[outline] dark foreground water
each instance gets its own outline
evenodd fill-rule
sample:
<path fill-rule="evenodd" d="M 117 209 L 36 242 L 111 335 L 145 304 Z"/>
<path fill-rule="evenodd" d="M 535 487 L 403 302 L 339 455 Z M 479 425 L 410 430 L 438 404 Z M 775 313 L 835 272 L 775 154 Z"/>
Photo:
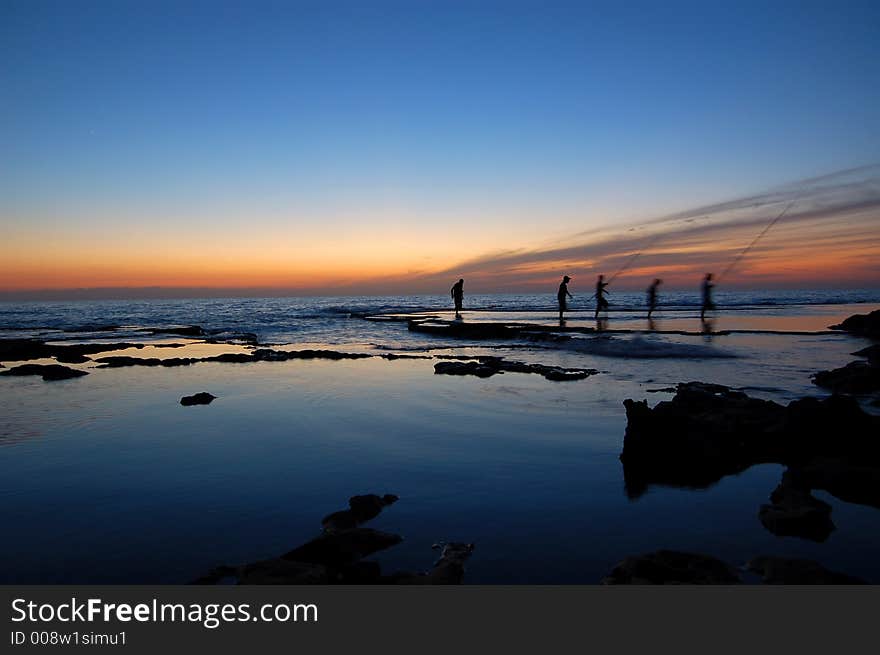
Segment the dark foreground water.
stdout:
<path fill-rule="evenodd" d="M 832 504 L 836 530 L 824 544 L 774 536 L 763 528 L 756 514 L 780 479 L 782 466 L 758 466 L 702 491 L 656 487 L 634 502 L 626 498 L 619 460 L 625 425 L 623 398 L 665 399 L 670 395 L 646 391 L 691 378 L 750 388 L 749 394 L 785 401 L 805 395 L 823 395 L 808 379 L 813 371 L 845 364 L 868 341 L 840 334 L 735 334 L 727 336 L 623 335 L 581 342 L 574 347 L 510 349 L 510 344 L 462 344 L 408 333 L 402 324 L 376 324 L 351 315 L 362 311 L 441 308 L 441 298 L 409 307 L 392 299 L 249 300 L 230 301 L 0 305 L 4 334 L 42 333 L 61 338 L 95 338 L 94 326 L 199 323 L 220 333 L 253 332 L 269 342 L 346 344 L 338 349 L 382 352 L 442 348 L 449 353 L 491 352 L 519 360 L 597 368 L 603 373 L 578 382 L 554 383 L 535 375 L 509 373 L 485 379 L 436 376 L 430 360 L 287 361 L 238 364 L 203 363 L 180 368 L 87 369 L 90 376 L 49 384 L 37 378 L 0 378 L 0 582 L 172 583 L 189 581 L 215 565 L 275 557 L 319 533 L 321 516 L 343 507 L 352 493 L 397 493 L 401 499 L 370 525 L 402 534 L 406 541 L 378 556 L 385 569 L 428 569 L 436 556 L 430 545 L 444 539 L 476 542 L 466 579 L 470 583 L 595 583 L 626 555 L 665 548 L 704 552 L 738 565 L 757 555 L 806 556 L 838 570 L 880 583 L 880 511 L 816 494 Z M 759 303 L 751 295 L 718 317 L 719 326 L 818 330 L 850 314 L 878 308 L 876 304 Z M 531 313 L 520 299 L 492 298 L 464 320 L 489 320 L 500 316 L 539 321 L 552 319 L 552 307 Z M 662 318 L 670 328 L 694 323 L 693 306 L 667 307 Z M 209 407 L 180 407 L 178 398 L 204 389 L 219 397 Z M 640 326 L 634 306 L 611 316 L 618 326 Z M 179 356 L 196 345 L 178 349 L 145 348 L 141 355 Z M 284 311 L 302 314 L 282 321 Z"/>

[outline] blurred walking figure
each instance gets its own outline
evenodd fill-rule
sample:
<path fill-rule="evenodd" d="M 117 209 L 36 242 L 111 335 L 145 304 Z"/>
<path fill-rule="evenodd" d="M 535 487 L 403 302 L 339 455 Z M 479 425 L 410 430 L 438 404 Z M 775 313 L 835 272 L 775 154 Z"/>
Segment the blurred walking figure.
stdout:
<path fill-rule="evenodd" d="M 657 304 L 657 293 L 659 285 L 662 284 L 662 280 L 657 277 L 647 289 L 647 298 L 648 312 L 647 317 L 649 321 L 651 321 L 653 312 L 656 308 Z"/>
<path fill-rule="evenodd" d="M 716 307 L 712 299 L 712 291 L 715 285 L 712 282 L 713 277 L 712 273 L 707 273 L 701 285 L 702 301 L 700 319 L 705 323 L 705 312 L 714 310 Z"/>
<path fill-rule="evenodd" d="M 460 318 L 460 313 L 462 309 L 463 297 L 463 288 L 464 280 L 459 278 L 459 281 L 452 286 L 451 291 L 451 297 L 453 298 L 455 307 L 455 314 L 456 318 Z"/>
<path fill-rule="evenodd" d="M 596 306 L 594 318 L 598 319 L 599 311 L 607 311 L 609 304 L 605 296 L 609 283 L 604 282 L 604 275 L 599 274 L 597 281 L 595 294 L 596 302 Z"/>
<path fill-rule="evenodd" d="M 561 325 L 564 321 L 564 313 L 567 309 L 567 298 L 573 298 L 568 289 L 567 285 L 571 278 L 565 274 L 559 288 L 557 296 L 559 307 L 559 320 Z"/>

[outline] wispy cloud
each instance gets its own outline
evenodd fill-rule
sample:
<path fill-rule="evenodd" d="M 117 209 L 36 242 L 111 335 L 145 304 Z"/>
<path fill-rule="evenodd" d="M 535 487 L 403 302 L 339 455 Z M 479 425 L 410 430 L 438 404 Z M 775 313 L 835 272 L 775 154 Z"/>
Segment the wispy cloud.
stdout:
<path fill-rule="evenodd" d="M 789 210 L 750 253 L 731 270 L 726 281 L 730 285 L 760 284 L 762 280 L 793 285 L 828 282 L 861 284 L 871 282 L 877 268 L 866 264 L 866 254 L 880 256 L 880 165 L 870 165 L 807 179 L 759 193 L 623 226 L 616 230 L 585 231 L 545 248 L 488 253 L 412 281 L 421 286 L 461 275 L 468 276 L 472 286 L 515 290 L 541 287 L 565 273 L 572 275 L 618 274 L 618 286 L 642 286 L 645 276 L 666 275 L 673 284 L 693 284 L 694 278 L 706 271 L 722 272 L 789 203 Z M 774 263 L 784 277 L 772 271 Z"/>

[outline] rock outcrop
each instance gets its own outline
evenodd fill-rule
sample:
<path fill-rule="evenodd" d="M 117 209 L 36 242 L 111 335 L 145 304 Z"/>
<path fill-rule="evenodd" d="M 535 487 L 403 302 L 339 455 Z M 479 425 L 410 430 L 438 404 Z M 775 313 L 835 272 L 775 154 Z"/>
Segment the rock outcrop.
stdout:
<path fill-rule="evenodd" d="M 435 374 L 456 375 L 471 375 L 483 378 L 506 372 L 538 374 L 552 381 L 564 381 L 581 380 L 599 372 L 594 369 L 575 369 L 505 360 L 501 357 L 481 356 L 472 361 L 443 361 L 434 365 Z"/>
<path fill-rule="evenodd" d="M 32 375 L 41 376 L 44 381 L 54 381 L 71 379 L 88 375 L 88 372 L 72 368 L 58 364 L 23 364 L 0 372 L 0 375 L 9 376 L 30 376 Z"/>
<path fill-rule="evenodd" d="M 876 339 L 880 339 L 880 310 L 876 310 L 866 314 L 857 314 L 845 319 L 842 323 L 830 326 L 829 329 L 845 331 L 855 335 Z"/>
<path fill-rule="evenodd" d="M 200 392 L 190 396 L 185 396 L 180 399 L 180 404 L 184 406 L 203 405 L 210 404 L 217 397 L 207 392 Z"/>
<path fill-rule="evenodd" d="M 233 582 L 237 584 L 461 584 L 464 573 L 464 564 L 474 551 L 474 545 L 456 542 L 434 545 L 441 550 L 441 556 L 428 572 L 400 572 L 384 575 L 379 564 L 364 558 L 400 543 L 403 539 L 398 535 L 360 526 L 365 522 L 377 517 L 383 509 L 398 501 L 398 496 L 391 494 L 367 494 L 350 497 L 348 509 L 329 514 L 322 519 L 323 531 L 319 536 L 276 558 L 258 561 L 237 566 L 218 566 L 193 584 L 217 584 L 223 582 Z"/>
<path fill-rule="evenodd" d="M 678 585 L 739 584 L 741 580 L 735 569 L 721 560 L 707 555 L 669 550 L 662 550 L 638 556 L 629 556 L 615 566 L 611 573 L 599 582 L 604 585 L 661 585 L 674 584 Z"/>

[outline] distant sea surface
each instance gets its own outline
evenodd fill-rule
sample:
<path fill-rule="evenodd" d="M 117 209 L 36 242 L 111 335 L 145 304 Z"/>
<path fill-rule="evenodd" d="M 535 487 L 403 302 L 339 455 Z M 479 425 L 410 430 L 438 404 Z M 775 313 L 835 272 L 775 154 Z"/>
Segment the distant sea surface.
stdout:
<path fill-rule="evenodd" d="M 365 343 L 391 347 L 408 345 L 398 341 L 409 339 L 405 333 L 348 319 L 377 314 L 449 311 L 452 299 L 445 295 L 424 296 L 384 296 L 178 299 L 0 302 L 0 338 L 9 330 L 41 336 L 52 330 L 79 330 L 85 333 L 108 326 L 142 326 L 199 325 L 212 334 L 251 333 L 264 343 L 322 342 L 327 343 Z M 880 289 L 868 290 L 731 291 L 715 293 L 715 300 L 721 312 L 756 312 L 766 316 L 782 316 L 800 311 L 805 306 L 880 303 Z M 465 311 L 503 315 L 504 320 L 524 320 L 543 314 L 550 316 L 556 311 L 555 294 L 465 294 Z M 673 292 L 663 293 L 661 288 L 659 316 L 680 317 L 696 316 L 701 299 L 697 293 Z M 611 293 L 610 318 L 627 320 L 644 315 L 645 293 Z M 569 316 L 574 319 L 591 317 L 594 306 L 591 287 L 581 290 L 571 285 L 575 298 L 571 302 Z"/>

